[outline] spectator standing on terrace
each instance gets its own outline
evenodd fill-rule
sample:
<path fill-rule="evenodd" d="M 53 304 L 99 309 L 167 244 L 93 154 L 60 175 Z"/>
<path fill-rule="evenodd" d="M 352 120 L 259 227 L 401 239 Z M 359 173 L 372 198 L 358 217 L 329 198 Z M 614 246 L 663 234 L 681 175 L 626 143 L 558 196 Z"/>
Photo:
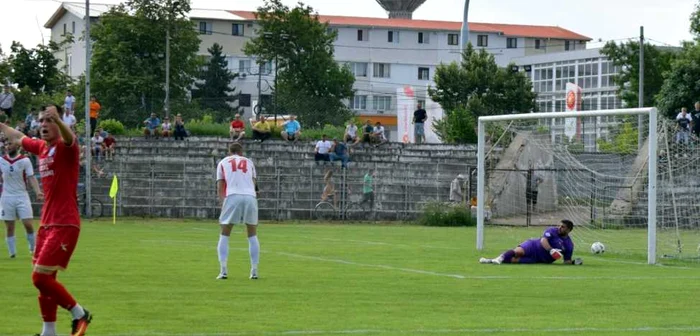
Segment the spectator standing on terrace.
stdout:
<path fill-rule="evenodd" d="M 299 140 L 301 133 L 301 125 L 296 119 L 295 115 L 291 115 L 289 120 L 283 123 L 284 130 L 280 133 L 283 139 L 289 142 L 296 142 Z"/>
<path fill-rule="evenodd" d="M 315 150 L 315 161 L 317 165 L 320 160 L 326 162 L 330 161 L 330 155 L 329 155 L 332 144 L 331 142 L 327 140 L 327 137 L 324 133 L 321 140 L 316 143 Z"/>
<path fill-rule="evenodd" d="M 66 94 L 66 96 L 64 100 L 64 115 L 67 114 L 74 114 L 74 109 L 76 100 L 71 91 L 69 89 Z"/>
<path fill-rule="evenodd" d="M 90 131 L 93 133 L 97 126 L 97 120 L 98 120 L 101 109 L 102 108 L 100 104 L 97 100 L 96 96 L 92 95 L 90 101 L 89 107 L 90 125 Z"/>
<path fill-rule="evenodd" d="M 152 136 L 156 137 L 157 138 L 159 136 L 158 131 L 159 126 L 160 128 L 161 121 L 156 115 L 155 113 L 151 113 L 150 117 L 143 122 L 145 124 L 144 133 L 145 137 L 148 138 Z"/>
<path fill-rule="evenodd" d="M 700 137 L 700 102 L 696 102 L 694 106 L 694 110 L 691 115 L 693 128 L 693 133 L 694 133 L 696 137 Z"/>
<path fill-rule="evenodd" d="M 424 124 L 427 119 L 427 112 L 423 109 L 420 103 L 417 105 L 417 109 L 414 113 L 414 120 L 413 118 L 414 128 L 415 142 L 418 144 L 425 142 L 425 137 Z"/>
<path fill-rule="evenodd" d="M 339 142 L 335 137 L 333 140 L 333 144 L 330 151 L 330 161 L 332 162 L 337 160 L 341 160 L 341 168 L 347 168 L 347 164 L 349 160 L 347 145 L 343 142 Z"/>
<path fill-rule="evenodd" d="M 15 98 L 14 94 L 9 90 L 11 89 L 9 85 L 5 85 L 2 93 L 0 93 L 0 111 L 7 115 L 8 121 L 12 117 L 13 107 L 15 102 Z"/>
<path fill-rule="evenodd" d="M 184 140 L 185 137 L 187 137 L 187 133 L 185 128 L 185 124 L 181 116 L 181 114 L 177 114 L 175 120 L 174 133 L 173 133 L 175 140 Z"/>
<path fill-rule="evenodd" d="M 245 127 L 244 123 L 241 119 L 240 114 L 236 114 L 230 125 L 230 139 L 234 141 L 238 141 L 245 136 Z"/>
<path fill-rule="evenodd" d="M 92 150 L 92 154 L 95 158 L 96 161 L 99 161 L 100 154 L 101 154 L 104 142 L 104 138 L 101 136 L 99 131 L 95 131 L 94 135 L 91 140 Z"/>
<path fill-rule="evenodd" d="M 688 144 L 689 142 L 690 125 L 692 121 L 692 117 L 687 113 L 687 108 L 683 107 L 680 113 L 677 115 L 676 120 L 677 124 L 676 143 L 679 144 L 681 143 Z"/>
<path fill-rule="evenodd" d="M 62 121 L 74 132 L 75 132 L 75 126 L 77 123 L 76 117 L 72 114 L 71 110 L 65 109 L 62 117 Z"/>
<path fill-rule="evenodd" d="M 369 201 L 370 209 L 374 209 L 374 179 L 376 176 L 376 171 L 369 171 L 364 175 L 363 190 L 363 196 L 362 200 L 360 204 L 363 205 Z"/>
<path fill-rule="evenodd" d="M 163 124 L 161 126 L 161 135 L 163 138 L 167 138 L 172 135 L 172 125 L 171 125 L 169 117 L 165 117 L 164 120 Z"/>
<path fill-rule="evenodd" d="M 459 174 L 451 183 L 450 188 L 450 202 L 457 204 L 462 203 L 464 199 L 464 195 L 462 186 L 464 183 L 465 177 L 463 174 Z"/>
<path fill-rule="evenodd" d="M 252 126 L 253 136 L 254 141 L 264 142 L 266 140 L 271 138 L 271 130 L 270 126 L 266 121 L 265 117 L 261 115 L 258 116 L 258 121 Z"/>

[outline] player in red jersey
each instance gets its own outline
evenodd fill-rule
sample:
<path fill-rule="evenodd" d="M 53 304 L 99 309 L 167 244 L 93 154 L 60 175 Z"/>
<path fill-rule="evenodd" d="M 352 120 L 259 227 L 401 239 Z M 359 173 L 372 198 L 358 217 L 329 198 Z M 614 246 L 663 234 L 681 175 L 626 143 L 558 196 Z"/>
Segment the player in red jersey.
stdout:
<path fill-rule="evenodd" d="M 42 208 L 41 223 L 37 234 L 35 252 L 33 258 L 34 269 L 32 275 L 33 284 L 39 291 L 39 304 L 44 324 L 41 336 L 53 336 L 57 334 L 55 325 L 59 306 L 71 312 L 73 319 L 71 336 L 83 336 L 93 316 L 81 307 L 63 285 L 56 280 L 57 271 L 66 269 L 77 243 L 80 231 L 80 219 L 76 200 L 79 168 L 79 147 L 74 135 L 67 125 L 61 121 L 59 105 L 49 105 L 39 116 L 41 140 L 27 137 L 7 125 L 0 123 L 0 131 L 4 133 L 10 143 L 20 144 L 25 150 L 38 156 L 41 179 L 45 201 Z"/>

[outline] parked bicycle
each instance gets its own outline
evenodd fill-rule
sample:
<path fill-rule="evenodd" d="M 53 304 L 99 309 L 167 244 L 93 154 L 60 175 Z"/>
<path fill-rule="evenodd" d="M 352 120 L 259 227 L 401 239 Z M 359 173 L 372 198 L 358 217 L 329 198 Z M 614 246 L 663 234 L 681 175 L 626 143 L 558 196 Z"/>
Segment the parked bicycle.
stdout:
<path fill-rule="evenodd" d="M 347 188 L 347 197 L 344 208 L 341 206 L 335 208 L 334 203 L 333 196 L 332 196 L 318 203 L 314 209 L 314 217 L 318 220 L 343 220 L 357 221 L 369 218 L 372 210 L 370 206 L 367 202 L 357 201 L 351 201 L 351 192 L 350 188 Z"/>
<path fill-rule="evenodd" d="M 78 185 L 78 192 L 77 197 L 79 210 L 82 217 L 87 216 L 87 205 L 86 198 L 87 194 L 84 186 L 82 183 Z M 103 216 L 104 205 L 98 198 L 91 197 L 91 212 L 92 218 L 99 218 Z"/>

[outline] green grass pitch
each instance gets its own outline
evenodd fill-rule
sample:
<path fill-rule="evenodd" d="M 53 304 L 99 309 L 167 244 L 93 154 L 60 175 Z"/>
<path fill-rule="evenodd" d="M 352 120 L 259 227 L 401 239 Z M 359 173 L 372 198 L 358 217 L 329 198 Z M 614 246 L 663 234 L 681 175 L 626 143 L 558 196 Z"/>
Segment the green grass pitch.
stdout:
<path fill-rule="evenodd" d="M 529 237 L 539 235 L 543 229 L 487 228 L 487 250 L 480 254 L 474 249 L 475 228 L 433 228 L 398 225 L 340 225 L 262 223 L 258 231 L 262 249 L 259 281 L 248 280 L 249 262 L 244 228 L 236 227 L 232 236 L 228 280 L 216 282 L 218 226 L 215 222 L 120 219 L 116 226 L 107 221 L 84 222 L 78 247 L 68 270 L 58 277 L 95 317 L 88 335 L 481 335 L 683 335 L 700 333 L 700 324 L 697 317 L 700 267 L 647 266 L 644 261 L 620 258 L 612 253 L 601 257 L 589 255 L 588 246 L 579 247 L 577 255 L 584 258 L 585 266 L 541 265 L 481 265 L 476 262 L 481 255 L 491 257 Z M 8 260 L 4 249 L 0 261 L 0 335 L 30 335 L 42 329 L 23 232 L 18 230 L 18 259 Z M 59 309 L 59 331 L 64 335 L 70 332 L 69 313 Z M 613 235 L 626 235 L 622 230 L 609 232 Z"/>

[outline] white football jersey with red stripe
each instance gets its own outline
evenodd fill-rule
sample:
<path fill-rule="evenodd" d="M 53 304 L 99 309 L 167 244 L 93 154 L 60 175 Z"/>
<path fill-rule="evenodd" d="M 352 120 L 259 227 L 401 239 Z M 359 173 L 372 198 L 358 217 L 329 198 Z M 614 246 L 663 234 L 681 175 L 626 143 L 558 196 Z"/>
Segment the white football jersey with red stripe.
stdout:
<path fill-rule="evenodd" d="M 2 196 L 23 196 L 28 195 L 27 188 L 27 177 L 35 175 L 33 169 L 30 159 L 22 155 L 20 155 L 15 158 L 11 158 L 6 155 L 0 159 L 0 170 L 2 174 L 3 185 L 2 190 Z"/>
<path fill-rule="evenodd" d="M 226 180 L 225 196 L 236 194 L 237 195 L 249 195 L 254 197 L 256 196 L 254 180 L 256 177 L 256 171 L 253 162 L 249 159 L 242 156 L 233 155 L 225 158 L 219 162 L 217 169 L 217 180 Z"/>

